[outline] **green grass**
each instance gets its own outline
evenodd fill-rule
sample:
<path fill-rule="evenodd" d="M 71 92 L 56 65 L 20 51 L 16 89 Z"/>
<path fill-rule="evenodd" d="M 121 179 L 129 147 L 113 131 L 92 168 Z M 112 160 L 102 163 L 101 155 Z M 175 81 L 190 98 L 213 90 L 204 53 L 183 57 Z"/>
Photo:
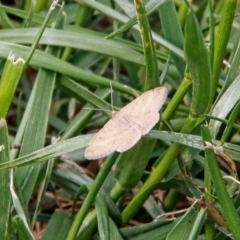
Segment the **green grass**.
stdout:
<path fill-rule="evenodd" d="M 0 92 L 0 188 L 1 195 L 0 208 L 0 239 L 94 239 L 126 239 L 130 240 L 153 239 L 230 239 L 238 239 L 240 235 L 240 221 L 239 214 L 240 198 L 235 167 L 240 160 L 240 138 L 238 133 L 240 88 L 239 65 L 240 53 L 238 27 L 240 21 L 237 14 L 240 6 L 236 0 L 223 0 L 212 6 L 212 1 L 204 0 L 199 4 L 190 4 L 186 1 L 153 0 L 149 1 L 104 0 L 100 1 L 76 0 L 66 1 L 64 6 L 53 4 L 51 8 L 45 0 L 35 7 L 28 0 L 23 6 L 11 7 L 0 4 L 0 47 L 1 69 Z M 121 154 L 116 152 L 107 157 L 105 161 L 89 161 L 84 158 L 84 151 L 94 132 L 100 129 L 110 116 L 108 112 L 92 110 L 94 108 L 111 110 L 111 84 L 113 89 L 113 107 L 117 110 L 132 101 L 136 92 L 140 94 L 148 90 L 163 85 L 170 91 L 160 116 L 167 124 L 161 123 L 129 150 Z M 205 147 L 205 141 L 224 147 L 224 152 L 216 152 Z"/>

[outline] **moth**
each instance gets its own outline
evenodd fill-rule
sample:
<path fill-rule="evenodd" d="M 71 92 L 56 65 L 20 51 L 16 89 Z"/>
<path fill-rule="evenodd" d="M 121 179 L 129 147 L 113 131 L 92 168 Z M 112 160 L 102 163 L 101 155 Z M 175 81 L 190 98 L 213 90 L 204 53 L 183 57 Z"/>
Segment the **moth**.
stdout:
<path fill-rule="evenodd" d="M 166 100 L 168 93 L 167 87 L 157 87 L 146 92 L 121 109 L 120 111 L 114 113 L 112 117 L 103 127 L 91 140 L 86 148 L 84 155 L 86 159 L 92 160 L 99 159 L 105 157 L 109 155 L 115 151 L 120 152 L 126 151 L 135 145 L 139 141 L 142 136 L 147 134 L 156 124 L 160 120 L 159 112 Z"/>

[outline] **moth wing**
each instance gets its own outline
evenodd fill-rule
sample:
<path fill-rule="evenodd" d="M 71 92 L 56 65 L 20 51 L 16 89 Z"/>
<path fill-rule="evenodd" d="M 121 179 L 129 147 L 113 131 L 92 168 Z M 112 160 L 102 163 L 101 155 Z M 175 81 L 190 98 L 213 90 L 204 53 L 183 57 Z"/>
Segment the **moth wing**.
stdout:
<path fill-rule="evenodd" d="M 130 103 L 120 110 L 117 114 L 119 116 L 126 116 L 131 123 L 131 125 L 137 125 L 143 136 L 144 135 L 147 134 L 155 125 L 159 120 L 159 111 L 162 107 L 167 98 L 168 92 L 167 88 L 163 87 L 159 87 L 148 91 L 143 94 Z"/>
<path fill-rule="evenodd" d="M 120 122 L 118 117 L 114 117 L 114 118 L 108 121 L 104 126 L 93 138 L 89 143 L 85 151 L 84 155 L 86 159 L 92 160 L 102 158 L 110 154 L 115 151 L 123 152 L 129 149 L 136 144 L 139 139 L 141 138 L 142 134 L 138 127 L 123 123 L 122 120 Z"/>
<path fill-rule="evenodd" d="M 116 126 L 116 122 L 114 119 L 110 119 L 103 127 L 91 140 L 85 150 L 84 154 L 85 158 L 90 160 L 99 159 L 104 157 L 110 154 L 116 150 L 116 137 L 120 134 L 119 130 Z"/>
<path fill-rule="evenodd" d="M 131 123 L 130 121 L 124 122 L 126 120 L 121 119 L 120 122 L 118 118 L 117 123 L 118 121 L 118 127 L 121 131 L 117 137 L 116 142 L 116 151 L 121 152 L 127 151 L 129 149 L 133 146 L 138 142 L 142 135 L 141 131 L 140 131 L 139 127 Z"/>

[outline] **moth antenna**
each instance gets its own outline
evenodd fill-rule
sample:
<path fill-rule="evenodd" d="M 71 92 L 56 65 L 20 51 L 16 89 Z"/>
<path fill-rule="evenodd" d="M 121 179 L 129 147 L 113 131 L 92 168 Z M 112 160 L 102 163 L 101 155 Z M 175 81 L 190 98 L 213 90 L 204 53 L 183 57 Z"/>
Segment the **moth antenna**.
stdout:
<path fill-rule="evenodd" d="M 129 89 L 133 94 L 136 98 L 140 96 L 137 91 L 136 91 L 132 88 L 126 85 L 124 85 L 124 87 Z"/>
<path fill-rule="evenodd" d="M 80 109 L 85 110 L 94 110 L 99 111 L 110 112 L 111 114 L 112 111 L 107 109 L 93 108 L 86 108 L 84 107 Z"/>
<path fill-rule="evenodd" d="M 110 80 L 110 87 L 111 99 L 111 103 L 112 113 L 114 111 L 113 108 L 113 94 L 112 83 Z"/>

